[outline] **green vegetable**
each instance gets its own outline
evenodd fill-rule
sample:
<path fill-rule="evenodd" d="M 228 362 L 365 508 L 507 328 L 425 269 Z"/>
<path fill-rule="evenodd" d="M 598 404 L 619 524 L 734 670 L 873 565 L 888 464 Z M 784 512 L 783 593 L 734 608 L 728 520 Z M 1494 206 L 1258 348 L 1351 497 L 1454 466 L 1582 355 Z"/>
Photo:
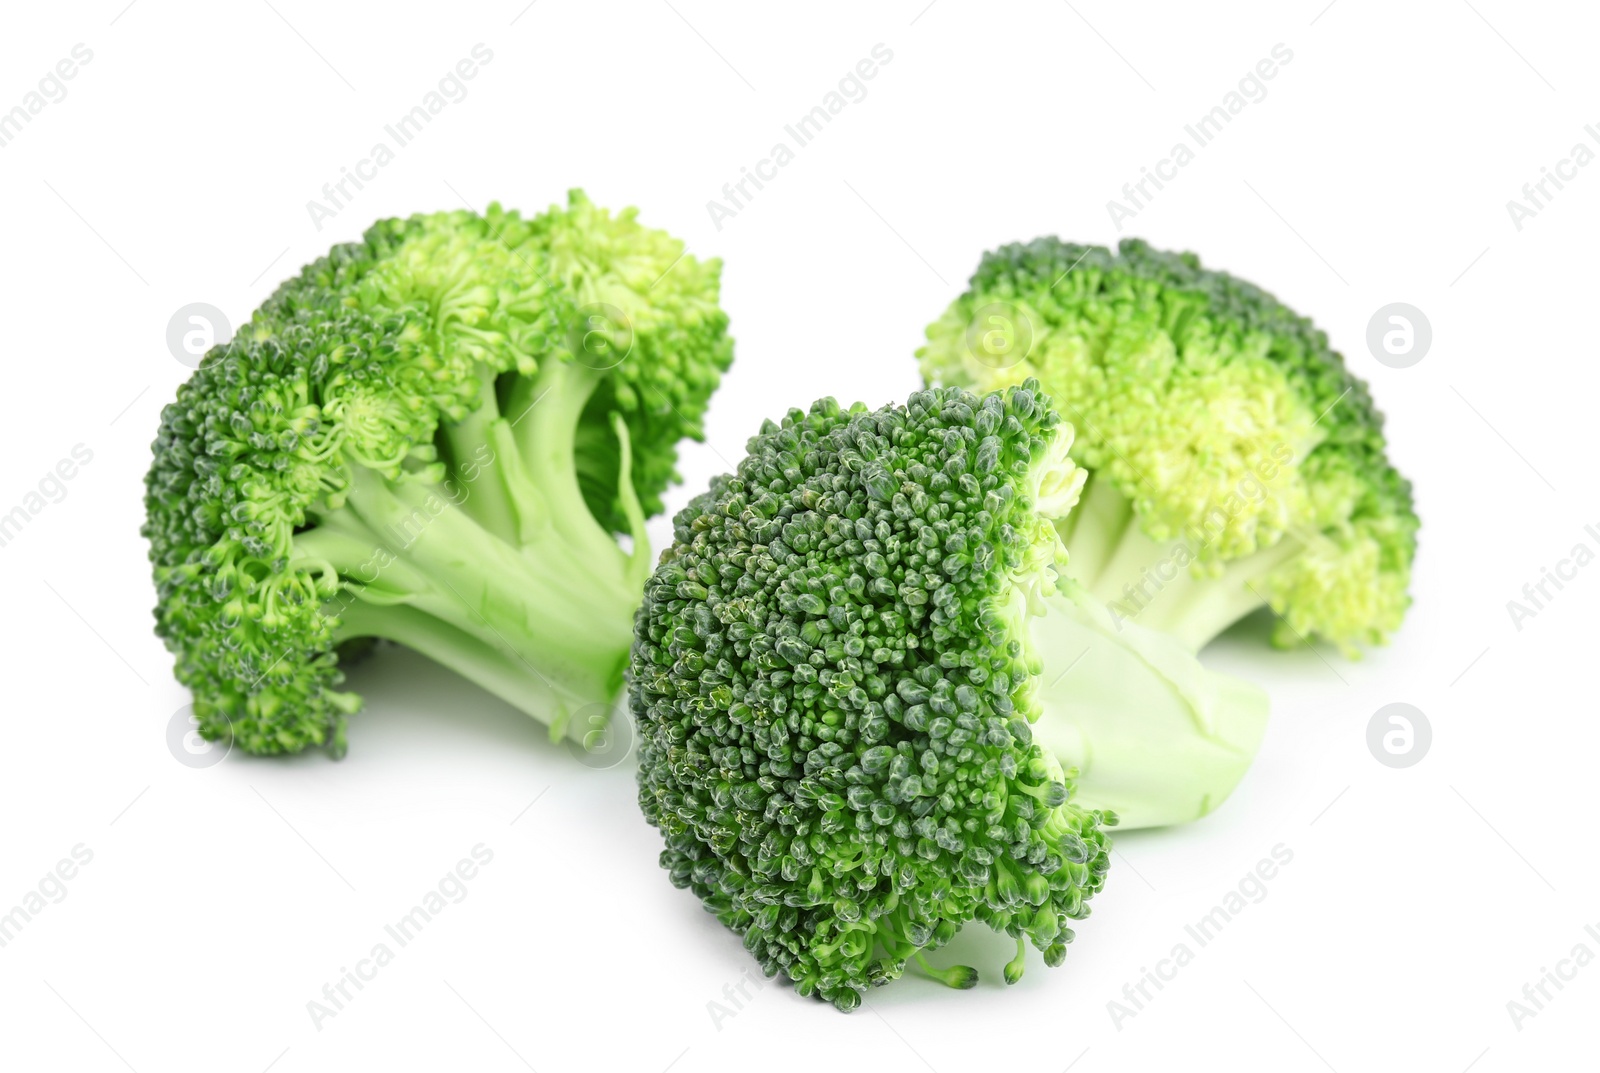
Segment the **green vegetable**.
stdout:
<path fill-rule="evenodd" d="M 1189 818 L 1217 805 L 1241 775 L 1260 738 L 1264 699 L 1180 662 L 1245 615 L 1269 605 L 1278 617 L 1274 641 L 1282 646 L 1324 639 L 1350 657 L 1396 631 L 1405 612 L 1418 525 L 1409 484 L 1388 462 L 1381 420 L 1364 383 L 1349 373 L 1321 331 L 1252 284 L 1201 267 L 1195 255 L 1162 253 L 1137 240 L 1124 240 L 1116 251 L 1044 239 L 985 255 L 967 290 L 929 328 L 919 358 L 927 382 L 991 390 L 1036 377 L 1077 430 L 1072 457 L 1090 473 L 1081 506 L 1057 526 L 1070 553 L 1069 573 L 1082 586 L 1081 625 L 1057 641 L 1078 652 L 1092 638 L 1085 663 L 1138 663 L 1119 647 L 1143 654 L 1158 644 L 1169 671 L 1102 683 L 1128 700 L 1120 713 L 1103 706 L 1047 735 L 1065 763 L 1080 766 L 1080 797 L 1089 804 L 1115 807 L 1130 827 Z"/>
<path fill-rule="evenodd" d="M 770 976 L 782 972 L 799 991 L 853 1010 L 868 987 L 898 978 L 912 963 L 953 987 L 971 987 L 978 977 L 972 968 L 931 969 L 924 959 L 973 919 L 1017 939 L 1017 957 L 1004 968 L 1008 983 L 1020 977 L 1027 942 L 1057 966 L 1108 869 L 1110 815 L 1073 800 L 1073 776 L 1033 739 L 1033 728 L 1068 691 L 1053 684 L 1071 656 L 1040 647 L 1035 631 L 1067 597 L 1055 593 L 1063 549 L 1052 522 L 1075 504 L 1084 475 L 1069 459 L 1070 432 L 1031 382 L 984 398 L 953 387 L 914 394 L 904 406 L 842 408 L 830 398 L 762 426 L 734 474 L 721 476 L 675 518 L 675 539 L 647 583 L 637 619 L 629 698 L 638 729 L 640 806 L 664 837 L 663 868 L 736 933 Z"/>
<path fill-rule="evenodd" d="M 361 702 L 342 690 L 339 658 L 365 637 L 398 641 L 456 670 L 562 733 L 574 713 L 618 695 L 649 555 L 642 524 L 675 474 L 676 443 L 700 437 L 703 411 L 732 355 L 718 301 L 720 263 L 686 256 L 678 240 L 636 224 L 633 209 L 613 216 L 574 191 L 569 204 L 529 220 L 491 205 L 487 213 L 451 212 L 378 222 L 360 242 L 337 246 L 280 287 L 230 343 L 214 348 L 164 412 L 146 485 L 147 536 L 158 590 L 157 631 L 176 655 L 176 677 L 192 689 L 200 733 L 256 753 L 284 753 L 322 744 L 343 753 L 346 718 Z"/>

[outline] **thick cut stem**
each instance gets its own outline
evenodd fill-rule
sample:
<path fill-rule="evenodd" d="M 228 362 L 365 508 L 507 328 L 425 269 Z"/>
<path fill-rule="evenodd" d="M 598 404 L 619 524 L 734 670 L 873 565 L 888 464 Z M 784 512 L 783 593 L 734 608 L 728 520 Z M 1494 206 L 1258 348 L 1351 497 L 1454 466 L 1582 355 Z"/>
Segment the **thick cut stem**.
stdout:
<path fill-rule="evenodd" d="M 1179 642 L 1138 622 L 1117 619 L 1079 587 L 1066 582 L 1067 592 L 1046 596 L 1047 614 L 1032 620 L 1033 642 L 1045 660 L 1037 698 L 1043 713 L 1033 728 L 1035 739 L 1066 767 L 1078 769 L 1076 801 L 1086 807 L 1115 810 L 1123 827 L 1153 827 L 1192 821 L 1214 810 L 1231 793 L 1248 768 L 1264 735 L 1268 711 L 1267 694 L 1249 683 L 1205 669 Z"/>

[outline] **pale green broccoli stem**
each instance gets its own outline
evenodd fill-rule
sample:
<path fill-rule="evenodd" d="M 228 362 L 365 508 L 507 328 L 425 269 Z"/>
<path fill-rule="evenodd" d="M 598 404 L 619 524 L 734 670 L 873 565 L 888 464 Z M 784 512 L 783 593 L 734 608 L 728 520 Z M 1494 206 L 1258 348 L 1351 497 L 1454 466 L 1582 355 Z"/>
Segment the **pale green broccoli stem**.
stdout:
<path fill-rule="evenodd" d="M 1268 605 L 1272 573 L 1302 551 L 1304 545 L 1287 535 L 1270 548 L 1227 562 L 1218 576 L 1197 576 L 1186 567 L 1134 616 L 1146 628 L 1170 634 L 1191 652 L 1197 652 L 1229 627 L 1248 615 Z"/>
<path fill-rule="evenodd" d="M 1069 552 L 1071 574 L 1087 587 L 1100 576 L 1125 534 L 1131 530 L 1137 532 L 1131 501 L 1119 491 L 1111 481 L 1094 474 L 1089 474 L 1077 505 L 1064 517 L 1056 521 L 1057 530 Z"/>
<path fill-rule="evenodd" d="M 546 356 L 534 377 L 517 377 L 502 414 L 492 375 L 481 368 L 479 405 L 464 421 L 440 429 L 457 475 L 470 462 L 481 475 L 464 504 L 466 511 L 502 538 L 527 547 L 551 527 L 573 544 L 615 543 L 594 518 L 582 494 L 575 446 L 579 422 L 592 394 L 607 372 Z M 619 441 L 621 463 L 618 489 L 633 545 L 627 566 L 641 588 L 650 566 L 644 516 L 631 481 L 631 446 L 626 424 L 614 413 L 610 429 Z"/>
<path fill-rule="evenodd" d="M 498 459 L 494 453 L 495 428 L 503 423 L 496 395 L 495 378 L 486 365 L 478 368 L 479 396 L 476 407 L 460 422 L 440 424 L 439 437 L 454 481 L 462 481 L 467 472 L 492 472 Z M 472 482 L 474 494 L 461 504 L 463 509 L 487 529 L 508 541 L 516 541 L 518 519 L 503 467 L 497 479 Z"/>
<path fill-rule="evenodd" d="M 619 692 L 631 639 L 631 622 L 650 563 L 644 521 L 631 481 L 631 452 L 626 424 L 613 417 L 620 461 L 618 486 L 635 545 L 629 554 L 594 519 L 580 493 L 571 450 L 572 431 L 600 374 L 551 360 L 511 421 L 500 415 L 491 389 L 481 395 L 478 408 L 464 420 L 440 431 L 450 472 L 439 484 L 412 473 L 393 480 L 362 466 L 350 466 L 349 484 L 340 507 L 316 513 L 316 526 L 295 537 L 290 567 L 311 570 L 331 592 L 335 574 L 345 587 L 324 609 L 341 618 L 336 640 L 372 635 L 405 644 L 464 675 L 539 719 L 559 738 L 577 708 L 610 704 Z"/>
<path fill-rule="evenodd" d="M 468 677 L 547 724 L 558 737 L 575 710 L 588 704 L 608 704 L 619 692 L 631 638 L 630 621 L 640 593 L 628 579 L 627 564 L 614 542 L 575 548 L 555 536 L 522 548 L 498 538 L 443 497 L 444 487 L 412 480 L 394 483 L 359 467 L 344 506 L 294 540 L 297 565 L 330 564 L 348 587 L 325 608 L 342 619 L 336 639 L 375 635 L 407 645 Z"/>
<path fill-rule="evenodd" d="M 560 480 L 542 480 L 537 487 L 542 504 L 528 512 L 537 518 L 537 523 L 551 525 L 569 540 L 580 544 L 603 539 L 614 546 L 615 542 L 595 520 L 584 499 L 578 478 L 575 442 L 578 425 L 590 395 L 607 374 L 570 361 L 547 360 L 534 378 L 518 378 L 504 407 L 509 419 L 502 435 L 515 443 L 520 460 L 533 472 L 548 475 L 561 474 Z M 642 512 L 632 486 L 630 446 L 624 422 L 614 415 L 612 425 L 620 440 L 623 473 L 618 485 L 624 511 L 629 520 L 634 546 L 628 564 L 641 589 L 651 563 Z M 524 517 L 523 539 L 526 543 L 533 518 Z"/>
<path fill-rule="evenodd" d="M 406 646 L 430 658 L 550 726 L 553 740 L 569 729 L 589 728 L 590 720 L 570 718 L 577 707 L 596 702 L 560 688 L 497 641 L 493 646 L 427 613 L 405 605 L 379 606 L 354 598 L 339 612 L 340 626 L 336 635 L 342 639 L 379 636 Z"/>
<path fill-rule="evenodd" d="M 1079 506 L 1057 527 L 1068 550 L 1067 573 L 1119 620 L 1133 620 L 1146 629 L 1168 634 L 1191 653 L 1197 652 L 1232 624 L 1267 604 L 1271 574 L 1303 549 L 1301 542 L 1287 535 L 1270 547 L 1224 564 L 1216 574 L 1196 573 L 1192 565 L 1185 565 L 1179 549 L 1187 548 L 1191 556 L 1200 553 L 1206 534 L 1199 533 L 1162 542 L 1154 541 L 1142 531 L 1130 501 L 1110 480 L 1091 476 Z"/>
<path fill-rule="evenodd" d="M 1122 827 L 1162 826 L 1195 820 L 1218 807 L 1246 773 L 1264 734 L 1268 712 L 1267 694 L 1249 683 L 1205 669 L 1178 641 L 1139 622 L 1114 620 L 1098 600 L 1068 581 L 1062 591 L 1045 596 L 1046 614 L 1032 619 L 1033 644 L 1045 659 L 1035 698 L 1042 713 L 1033 727 L 1034 739 L 1068 768 L 1077 768 L 1075 803 L 1085 808 L 1114 810 Z"/>

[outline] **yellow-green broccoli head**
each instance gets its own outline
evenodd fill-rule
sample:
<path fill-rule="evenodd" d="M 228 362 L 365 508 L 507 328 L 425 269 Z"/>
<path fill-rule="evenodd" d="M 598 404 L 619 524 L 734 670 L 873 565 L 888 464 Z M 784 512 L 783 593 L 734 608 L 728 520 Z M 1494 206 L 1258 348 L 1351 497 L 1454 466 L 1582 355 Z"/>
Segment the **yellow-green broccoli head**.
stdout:
<path fill-rule="evenodd" d="M 1140 240 L 1124 240 L 1116 251 L 1046 238 L 985 254 L 969 288 L 929 328 L 919 356 L 926 381 L 991 390 L 1035 377 L 1077 431 L 1072 456 L 1094 476 L 1076 527 L 1096 517 L 1146 538 L 1150 545 L 1113 557 L 1120 532 L 1063 532 L 1093 591 L 1128 611 L 1159 607 L 1156 618 L 1176 616 L 1188 606 L 1171 592 L 1161 595 L 1143 573 L 1174 555 L 1197 577 L 1225 581 L 1231 591 L 1211 597 L 1206 614 L 1178 629 L 1196 648 L 1254 604 L 1269 603 L 1280 615 L 1280 641 L 1319 635 L 1348 652 L 1387 639 L 1404 616 L 1418 524 L 1408 483 L 1387 460 L 1382 420 L 1364 383 L 1350 373 L 1323 333 L 1263 290 L 1225 273 L 1204 269 L 1195 255 L 1159 252 Z M 1122 509 L 1093 510 L 1095 499 L 1123 499 Z"/>

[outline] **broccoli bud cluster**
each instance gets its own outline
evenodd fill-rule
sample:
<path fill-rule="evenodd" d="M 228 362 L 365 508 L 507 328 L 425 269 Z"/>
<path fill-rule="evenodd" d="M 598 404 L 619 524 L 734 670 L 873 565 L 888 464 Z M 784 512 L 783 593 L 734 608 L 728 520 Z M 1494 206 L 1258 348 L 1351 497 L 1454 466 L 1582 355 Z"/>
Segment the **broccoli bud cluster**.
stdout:
<path fill-rule="evenodd" d="M 1075 576 L 1103 603 L 1197 650 L 1241 616 L 1267 604 L 1280 616 L 1275 641 L 1286 646 L 1321 636 L 1350 656 L 1391 636 L 1405 615 L 1418 526 L 1409 483 L 1389 462 L 1382 418 L 1365 383 L 1350 372 L 1323 332 L 1258 286 L 1203 266 L 1194 254 L 1168 253 L 1131 238 L 1114 250 L 1043 238 L 986 253 L 965 292 L 929 328 L 919 358 L 927 381 L 989 391 L 1036 377 L 1078 431 L 1073 458 L 1091 472 L 1082 508 L 1062 525 Z M 1187 576 L 1182 585 L 1158 584 L 1151 575 L 1176 564 Z"/>
<path fill-rule="evenodd" d="M 1058 965 L 1108 867 L 1110 815 L 1074 804 L 1072 780 L 1031 738 L 1040 661 L 1031 649 L 1027 626 L 1060 558 L 1060 540 L 1035 504 L 1073 480 L 1059 420 L 1031 382 L 984 398 L 955 388 L 917 392 L 902 406 L 842 408 L 831 398 L 763 426 L 734 474 L 720 477 L 675 518 L 675 540 L 648 581 L 637 619 L 630 697 L 640 736 L 639 798 L 646 816 L 664 835 L 663 867 L 743 939 L 769 975 L 783 973 L 798 990 L 852 1010 L 867 987 L 894 979 L 974 918 L 1019 940 L 1006 979 L 1019 977 L 1025 940 Z M 954 986 L 971 986 L 976 974 L 961 967 L 941 975 Z"/>

